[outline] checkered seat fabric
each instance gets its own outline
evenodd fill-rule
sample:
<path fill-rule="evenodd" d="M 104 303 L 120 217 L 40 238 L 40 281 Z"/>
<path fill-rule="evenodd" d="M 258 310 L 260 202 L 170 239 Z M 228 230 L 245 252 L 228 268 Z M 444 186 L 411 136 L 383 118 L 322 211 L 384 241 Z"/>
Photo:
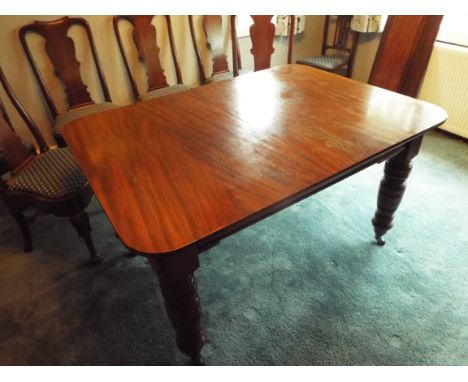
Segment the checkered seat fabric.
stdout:
<path fill-rule="evenodd" d="M 168 95 L 183 92 L 191 89 L 191 87 L 187 85 L 179 84 L 175 85 L 161 88 L 150 91 L 143 95 L 138 98 L 143 101 L 162 97 Z"/>
<path fill-rule="evenodd" d="M 66 148 L 57 148 L 59 149 L 50 150 L 37 156 L 23 169 L 8 180 L 8 190 L 31 194 L 40 197 L 53 200 L 65 198 L 73 195 L 81 191 L 86 186 L 87 181 L 75 161 L 70 151 Z"/>
<path fill-rule="evenodd" d="M 335 55 L 324 55 L 308 57 L 304 59 L 296 61 L 299 64 L 307 65 L 323 69 L 330 71 L 333 71 L 348 61 L 348 54 L 337 54 Z"/>
<path fill-rule="evenodd" d="M 212 76 L 206 79 L 206 83 L 221 82 L 219 81 L 229 80 L 233 78 L 233 72 L 229 71 L 228 72 L 220 73 Z M 248 70 L 242 69 L 243 70 L 239 70 L 239 75 L 245 74 L 250 72 L 252 71 Z"/>
<path fill-rule="evenodd" d="M 54 128 L 54 133 L 61 135 L 61 132 L 64 126 L 74 120 L 84 116 L 90 115 L 109 110 L 118 108 L 120 106 L 116 104 L 108 102 L 102 103 L 97 103 L 74 109 L 72 109 L 61 114 L 57 115 Z"/>

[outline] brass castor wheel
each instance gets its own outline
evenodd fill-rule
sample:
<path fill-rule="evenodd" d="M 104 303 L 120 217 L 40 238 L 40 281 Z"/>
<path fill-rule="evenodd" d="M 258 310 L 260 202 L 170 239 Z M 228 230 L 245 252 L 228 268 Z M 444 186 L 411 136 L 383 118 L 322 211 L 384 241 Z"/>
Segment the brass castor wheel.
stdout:
<path fill-rule="evenodd" d="M 204 366 L 206 365 L 203 359 L 199 353 L 198 355 L 191 357 L 191 361 L 193 366 Z"/>
<path fill-rule="evenodd" d="M 379 246 L 383 246 L 385 245 L 385 241 L 382 237 L 378 237 L 377 236 L 376 241 Z"/>
<path fill-rule="evenodd" d="M 96 265 L 101 263 L 103 259 L 102 258 L 99 254 L 95 253 L 97 254 L 93 254 L 88 261 L 88 264 L 91 265 Z"/>

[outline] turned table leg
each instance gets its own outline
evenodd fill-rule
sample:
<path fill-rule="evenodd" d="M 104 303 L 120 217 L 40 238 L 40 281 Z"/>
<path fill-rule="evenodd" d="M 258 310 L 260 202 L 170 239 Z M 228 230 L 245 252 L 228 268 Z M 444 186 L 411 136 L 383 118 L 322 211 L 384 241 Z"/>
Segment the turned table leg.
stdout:
<path fill-rule="evenodd" d="M 377 203 L 377 209 L 372 220 L 376 240 L 379 245 L 385 245 L 383 237 L 388 230 L 393 226 L 393 221 L 395 213 L 402 199 L 406 186 L 406 182 L 412 168 L 411 160 L 418 154 L 422 140 L 422 136 L 407 144 L 405 149 L 385 162 L 384 176 L 380 184 Z"/>
<path fill-rule="evenodd" d="M 165 301 L 166 310 L 169 318 L 175 330 L 177 345 L 182 352 L 190 356 L 193 364 L 198 365 L 203 364 L 200 354 L 202 348 L 205 342 L 205 338 L 201 324 L 201 310 L 194 272 L 199 267 L 198 257 L 198 253 L 192 252 L 173 255 L 156 255 L 148 258 L 150 264 L 158 278 L 161 291 Z"/>

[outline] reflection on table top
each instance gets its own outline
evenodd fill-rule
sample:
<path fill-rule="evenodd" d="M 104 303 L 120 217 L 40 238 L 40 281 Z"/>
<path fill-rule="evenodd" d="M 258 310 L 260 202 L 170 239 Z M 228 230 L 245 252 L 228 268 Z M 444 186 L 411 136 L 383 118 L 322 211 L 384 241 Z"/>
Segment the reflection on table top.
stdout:
<path fill-rule="evenodd" d="M 350 168 L 443 122 L 447 116 L 443 110 L 433 105 L 302 65 L 287 65 L 240 76 L 236 79 L 197 87 L 190 91 L 143 102 L 76 120 L 65 127 L 64 137 L 121 239 L 130 249 L 149 254 L 170 253 L 230 230 L 238 229 L 274 212 L 320 183 Z"/>

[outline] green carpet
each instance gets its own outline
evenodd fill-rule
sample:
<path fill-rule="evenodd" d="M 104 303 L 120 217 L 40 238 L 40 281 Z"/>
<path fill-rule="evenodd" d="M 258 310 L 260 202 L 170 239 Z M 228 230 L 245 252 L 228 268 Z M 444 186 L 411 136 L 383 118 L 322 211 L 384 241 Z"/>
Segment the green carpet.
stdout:
<path fill-rule="evenodd" d="M 405 196 L 398 212 L 394 228 L 386 235 L 387 243 L 383 248 L 374 244 L 371 222 L 383 166 L 374 166 L 230 237 L 200 256 L 201 266 L 197 274 L 208 341 L 202 353 L 209 365 L 468 365 L 468 145 L 436 132 L 425 138 L 422 151 L 416 159 Z M 22 252 L 20 235 L 12 220 L 0 206 L 0 365 L 185 365 L 189 360 L 177 350 L 156 281 L 144 258 L 128 258 L 99 205 L 95 201 L 89 208 L 96 244 L 104 259 L 100 266 L 84 266 L 88 253 L 67 221 L 47 216 L 39 216 L 32 226 L 35 250 L 27 254 Z"/>

